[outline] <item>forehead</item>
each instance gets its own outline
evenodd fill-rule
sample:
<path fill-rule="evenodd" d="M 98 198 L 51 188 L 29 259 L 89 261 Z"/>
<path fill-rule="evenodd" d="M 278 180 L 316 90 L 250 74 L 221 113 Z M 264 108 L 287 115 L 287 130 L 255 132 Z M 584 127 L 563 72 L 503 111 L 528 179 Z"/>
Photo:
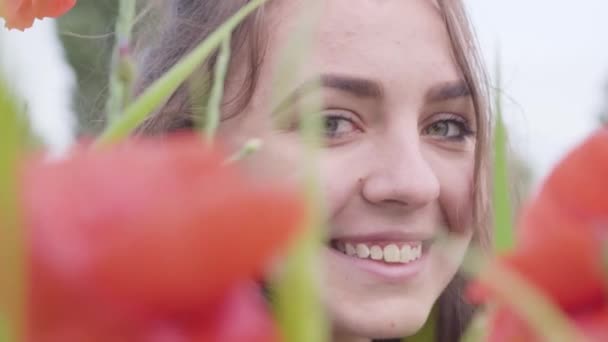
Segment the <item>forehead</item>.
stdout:
<path fill-rule="evenodd" d="M 454 61 L 451 44 L 445 23 L 436 1 L 432 0 L 321 0 L 322 5 L 318 19 L 314 48 L 310 51 L 310 58 L 306 66 L 308 73 L 313 71 L 323 73 L 345 74 L 378 80 L 390 88 L 400 89 L 404 86 L 410 88 L 415 85 L 417 89 L 429 87 L 439 82 L 452 81 L 460 78 L 459 69 Z M 305 0 L 281 0 L 273 3 L 268 17 L 272 43 L 284 43 L 302 16 L 303 11 L 307 8 Z"/>

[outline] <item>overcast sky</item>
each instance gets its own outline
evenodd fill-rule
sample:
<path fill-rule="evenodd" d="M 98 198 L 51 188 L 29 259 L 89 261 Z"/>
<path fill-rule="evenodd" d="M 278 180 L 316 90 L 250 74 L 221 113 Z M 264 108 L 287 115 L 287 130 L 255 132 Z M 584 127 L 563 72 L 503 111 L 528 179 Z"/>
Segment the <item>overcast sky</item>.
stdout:
<path fill-rule="evenodd" d="M 469 8 L 488 67 L 493 68 L 497 48 L 501 51 L 504 83 L 502 88 L 506 96 L 506 120 L 510 126 L 514 147 L 532 164 L 537 177 L 542 177 L 567 150 L 580 141 L 594 128 L 598 127 L 597 118 L 602 101 L 602 88 L 608 81 L 608 0 L 465 0 Z"/>

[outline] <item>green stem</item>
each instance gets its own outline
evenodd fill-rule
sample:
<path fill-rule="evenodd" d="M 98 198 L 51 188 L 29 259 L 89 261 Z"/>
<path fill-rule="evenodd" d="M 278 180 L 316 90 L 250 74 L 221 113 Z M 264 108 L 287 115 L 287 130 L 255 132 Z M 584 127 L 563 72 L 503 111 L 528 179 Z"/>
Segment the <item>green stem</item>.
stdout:
<path fill-rule="evenodd" d="M 110 124 L 97 140 L 96 145 L 103 145 L 115 142 L 127 136 L 139 125 L 156 109 L 164 103 L 192 73 L 196 70 L 233 30 L 238 24 L 259 7 L 268 0 L 252 0 L 229 19 L 166 73 L 149 87 L 132 103 L 126 108 L 122 116 Z"/>
<path fill-rule="evenodd" d="M 320 299 L 318 286 L 319 276 L 323 274 L 319 269 L 319 257 L 322 253 L 323 244 L 325 240 L 324 225 L 326 219 L 322 192 L 318 176 L 317 157 L 320 144 L 321 120 L 318 114 L 322 107 L 322 102 L 318 89 L 315 96 L 309 100 L 309 106 L 301 108 L 301 116 L 302 138 L 305 143 L 305 192 L 310 212 L 307 224 L 307 229 L 290 252 L 285 265 L 285 270 L 278 284 L 276 292 L 278 298 L 276 305 L 277 315 L 285 340 L 291 342 L 328 341 L 328 327 Z"/>
<path fill-rule="evenodd" d="M 321 146 L 321 119 L 322 99 L 320 93 L 320 80 L 310 83 L 310 91 L 305 98 L 295 99 L 299 112 L 300 124 L 305 156 L 303 162 L 305 181 L 305 191 L 310 212 L 307 224 L 307 229 L 290 252 L 286 261 L 284 272 L 276 285 L 277 300 L 275 306 L 278 321 L 282 331 L 284 340 L 291 342 L 328 341 L 328 325 L 320 298 L 318 284 L 319 276 L 323 274 L 318 263 L 323 247 L 326 217 L 322 192 L 318 175 L 318 153 Z M 296 80 L 297 71 L 307 60 L 309 49 L 313 42 L 314 32 L 320 12 L 320 1 L 311 1 L 306 3 L 304 14 L 288 44 L 284 49 L 284 53 L 278 67 L 274 83 L 272 107 L 274 113 L 279 111 L 278 122 L 284 121 L 282 110 L 278 109 L 286 96 L 286 92 Z"/>
<path fill-rule="evenodd" d="M 513 231 L 512 212 L 510 196 L 510 184 L 508 172 L 507 139 L 507 134 L 502 115 L 501 86 L 501 75 L 500 62 L 497 61 L 496 77 L 497 87 L 497 91 L 495 95 L 495 108 L 497 116 L 494 138 L 494 174 L 493 178 L 494 182 L 493 196 L 494 216 L 494 226 L 495 230 L 494 245 L 499 253 L 507 251 L 512 248 L 514 242 Z"/>
<path fill-rule="evenodd" d="M 25 129 L 24 116 L 20 116 L 16 105 L 9 93 L 7 86 L 0 77 L 0 218 L 0 341 L 24 341 L 26 306 L 26 259 L 25 234 L 20 223 L 18 199 L 18 163 L 24 143 Z"/>
<path fill-rule="evenodd" d="M 260 149 L 262 145 L 262 141 L 259 139 L 252 139 L 247 141 L 243 148 L 236 153 L 228 159 L 226 161 L 227 164 L 231 164 L 242 160 L 246 158 L 256 152 Z"/>
<path fill-rule="evenodd" d="M 212 143 L 218 126 L 220 121 L 221 113 L 221 104 L 223 97 L 225 81 L 231 54 L 230 45 L 230 34 L 222 42 L 216 64 L 214 75 L 214 80 L 209 99 L 206 120 L 204 120 L 205 124 L 205 134 L 210 145 Z"/>
<path fill-rule="evenodd" d="M 537 336 L 543 341 L 565 342 L 576 341 L 583 342 L 588 340 L 581 333 L 563 313 L 543 292 L 513 270 L 497 263 L 489 263 L 479 252 L 471 251 L 468 261 L 463 264 L 463 270 L 471 274 L 477 274 L 477 279 L 492 292 L 499 304 L 507 306 L 514 314 L 523 319 Z"/>
<path fill-rule="evenodd" d="M 463 334 L 460 342 L 482 342 L 487 340 L 487 334 L 489 326 L 487 322 L 488 318 L 486 314 L 482 312 L 478 312 L 473 318 L 471 322 Z"/>
<path fill-rule="evenodd" d="M 106 111 L 110 121 L 116 120 L 126 105 L 130 100 L 130 94 L 134 76 L 133 63 L 130 50 L 132 29 L 134 24 L 136 11 L 136 0 L 120 0 L 119 5 L 119 10 L 116 25 L 115 42 L 112 57 L 109 85 L 109 92 L 106 107 Z"/>

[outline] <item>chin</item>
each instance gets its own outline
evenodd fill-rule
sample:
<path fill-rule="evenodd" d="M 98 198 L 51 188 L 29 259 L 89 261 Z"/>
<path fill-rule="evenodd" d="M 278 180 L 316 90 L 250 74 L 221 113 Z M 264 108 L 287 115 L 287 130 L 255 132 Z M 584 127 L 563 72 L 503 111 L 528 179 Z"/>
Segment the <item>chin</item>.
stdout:
<path fill-rule="evenodd" d="M 375 305 L 365 305 L 370 308 L 363 310 L 359 310 L 355 308 L 350 309 L 346 307 L 334 308 L 341 312 L 331 312 L 335 333 L 340 335 L 362 337 L 373 339 L 384 339 L 401 338 L 411 336 L 418 332 L 424 325 L 430 315 L 432 304 L 412 303 L 408 303 L 408 310 L 399 309 L 393 306 L 399 305 L 399 303 L 385 303 L 381 301 Z"/>
<path fill-rule="evenodd" d="M 335 334 L 346 336 L 379 339 L 401 338 L 414 335 L 424 326 L 436 302 L 458 269 L 456 264 L 446 267 L 444 247 L 422 248 L 421 255 L 412 262 L 397 264 L 379 264 L 369 260 L 360 260 L 341 253 L 334 248 L 328 248 L 326 258 L 328 267 L 324 283 L 324 303 L 333 324 Z M 458 245 L 459 252 L 466 250 L 466 242 Z M 453 257 L 457 254 L 452 250 L 448 254 Z"/>

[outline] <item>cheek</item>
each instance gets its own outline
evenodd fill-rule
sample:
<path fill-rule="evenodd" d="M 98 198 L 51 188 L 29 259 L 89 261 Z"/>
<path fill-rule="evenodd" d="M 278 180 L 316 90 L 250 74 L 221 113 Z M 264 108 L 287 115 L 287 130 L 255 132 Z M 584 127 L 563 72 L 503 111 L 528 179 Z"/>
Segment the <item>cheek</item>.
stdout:
<path fill-rule="evenodd" d="M 361 163 L 353 151 L 343 150 L 339 152 L 330 150 L 322 150 L 319 159 L 320 172 L 320 176 L 326 202 L 328 213 L 333 216 L 340 212 L 343 208 L 347 207 L 350 202 L 356 198 L 360 189 L 363 172 L 360 168 Z"/>
<path fill-rule="evenodd" d="M 461 231 L 469 229 L 473 222 L 473 189 L 474 159 L 473 155 L 456 159 L 436 158 L 433 163 L 433 168 L 439 181 L 441 189 L 440 193 L 439 202 L 449 226 L 452 230 Z"/>
<path fill-rule="evenodd" d="M 259 139 L 262 143 L 259 149 L 243 159 L 239 163 L 246 169 L 249 174 L 262 180 L 283 181 L 293 182 L 299 179 L 302 170 L 306 170 L 302 166 L 304 159 L 304 151 L 297 134 L 277 131 L 272 118 L 258 107 L 251 105 L 243 111 L 220 124 L 217 134 L 218 138 L 231 154 L 239 153 L 251 139 Z"/>

